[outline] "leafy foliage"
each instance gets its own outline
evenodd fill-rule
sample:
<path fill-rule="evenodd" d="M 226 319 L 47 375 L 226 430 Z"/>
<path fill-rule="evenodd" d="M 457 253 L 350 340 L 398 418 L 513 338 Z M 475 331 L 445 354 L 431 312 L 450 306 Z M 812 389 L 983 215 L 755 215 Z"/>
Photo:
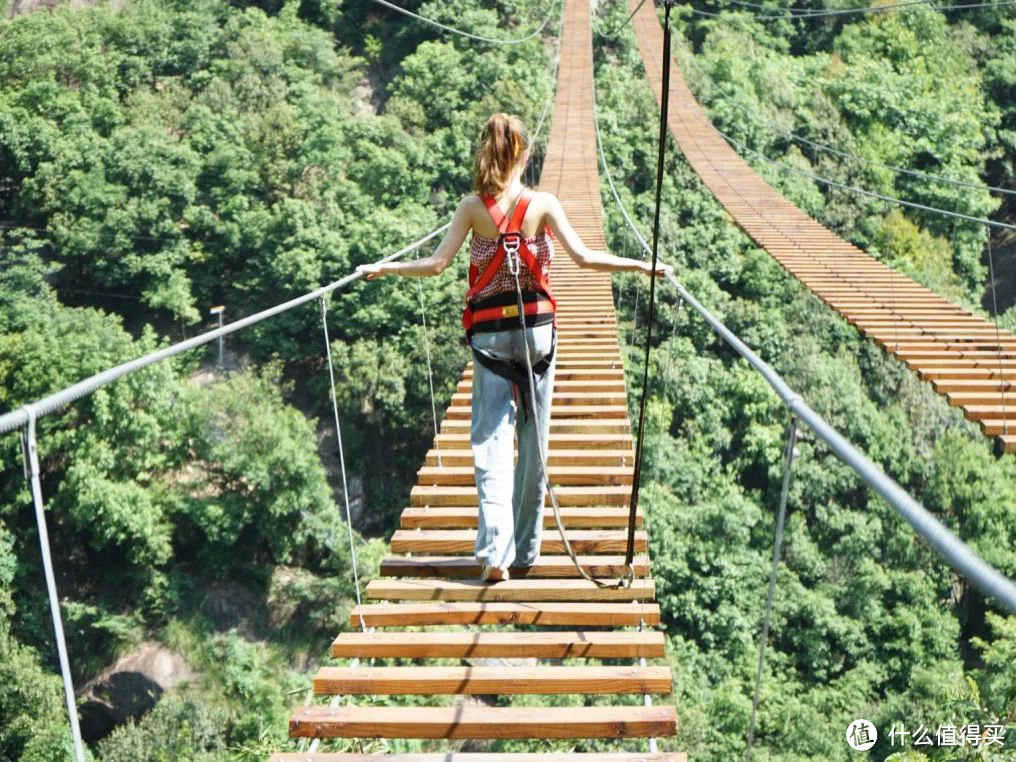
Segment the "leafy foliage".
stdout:
<path fill-rule="evenodd" d="M 895 512 L 872 494 L 806 429 L 797 444 L 763 680 L 754 757 L 771 760 L 847 760 L 850 752 L 841 735 L 851 720 L 866 716 L 887 733 L 893 723 L 1012 724 L 1012 699 L 995 666 L 1008 647 L 1008 628 L 978 593 L 954 575 Z M 723 345 L 686 305 L 677 320 L 670 291 L 664 288 L 650 371 L 657 380 L 648 412 L 652 485 L 643 491 L 661 608 L 676 659 L 676 700 L 683 722 L 679 748 L 698 760 L 728 760 L 744 754 L 785 455 L 787 412 L 760 376 Z M 968 57 L 978 46 L 936 14 L 896 15 L 843 25 L 839 34 L 797 56 L 783 29 L 728 12 L 723 18 L 684 24 L 698 55 L 681 52 L 682 69 L 722 130 L 764 153 L 826 177 L 987 216 L 998 204 L 986 195 L 932 184 L 825 156 L 794 144 L 773 126 L 885 163 L 913 167 L 977 182 L 998 115 Z M 1012 577 L 1012 459 L 997 459 L 979 432 L 897 362 L 866 341 L 726 222 L 723 212 L 675 150 L 665 165 L 661 227 L 663 252 L 689 290 L 777 370 L 809 404 L 999 569 Z M 980 287 L 982 232 L 957 230 L 957 244 L 936 219 L 868 204 L 758 163 L 757 169 L 802 207 L 943 294 L 970 304 Z M 597 83 L 607 161 L 636 220 L 651 220 L 656 108 L 628 34 L 598 51 Z M 634 326 L 636 347 L 645 339 L 645 299 L 632 299 L 635 283 L 621 279 L 622 326 Z M 639 251 L 611 204 L 607 204 L 613 249 Z M 930 759 L 979 759 L 983 749 L 939 750 Z M 641 379 L 642 349 L 626 355 L 626 366 Z M 894 751 L 883 738 L 871 753 L 883 760 Z M 605 10 L 605 27 L 625 17 L 617 7 Z"/>
<path fill-rule="evenodd" d="M 31 13 L 0 22 L 0 258 L 0 412 L 201 330 L 206 308 L 221 303 L 233 320 L 340 277 L 437 227 L 467 189 L 472 144 L 489 112 L 509 109 L 534 122 L 549 90 L 550 56 L 541 38 L 507 50 L 437 36 L 433 28 L 363 3 L 137 0 L 116 11 L 107 4 Z M 196 684 L 105 740 L 97 750 L 106 759 L 224 759 L 282 743 L 293 682 L 304 683 L 305 653 L 321 654 L 338 626 L 345 626 L 354 595 L 319 311 L 311 304 L 227 339 L 227 372 L 215 371 L 198 350 L 120 380 L 39 422 L 42 478 L 75 680 L 80 686 L 144 638 L 163 639 L 202 674 Z M 358 526 L 378 535 L 389 531 L 432 433 L 424 344 L 429 341 L 440 410 L 464 361 L 459 320 L 463 260 L 439 281 L 356 285 L 331 297 L 328 314 L 350 489 L 362 488 Z M 56 669 L 35 534 L 15 436 L 0 439 L 0 646 L 10 679 L 0 693 L 4 716 L 0 757 L 53 760 L 67 755 L 59 683 L 35 678 Z M 470 1 L 422 5 L 419 12 L 483 32 L 507 19 L 503 34 L 529 33 L 546 15 L 540 0 L 515 0 L 497 8 Z M 386 545 L 356 539 L 361 575 L 371 574 Z M 24 703 L 37 705 L 36 724 L 20 718 Z"/>

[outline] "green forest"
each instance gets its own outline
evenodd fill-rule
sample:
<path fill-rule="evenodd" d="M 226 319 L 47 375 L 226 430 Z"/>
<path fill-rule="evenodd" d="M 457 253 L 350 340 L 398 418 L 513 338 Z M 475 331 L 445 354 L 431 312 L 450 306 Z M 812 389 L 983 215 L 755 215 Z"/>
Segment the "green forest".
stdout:
<path fill-rule="evenodd" d="M 509 110 L 535 126 L 552 91 L 558 22 L 521 45 L 486 45 L 451 35 L 366 0 L 138 0 L 10 14 L 19 3 L 0 2 L 0 414 L 108 367 L 211 328 L 216 304 L 232 321 L 336 279 L 442 226 L 469 185 L 472 146 L 490 113 Z M 226 339 L 224 368 L 213 344 L 129 376 L 39 422 L 39 447 L 52 548 L 75 685 L 98 685 L 114 663 L 154 649 L 179 661 L 175 685 L 125 717 L 103 710 L 103 696 L 82 697 L 81 718 L 95 761 L 255 760 L 288 745 L 287 720 L 336 633 L 347 628 L 356 596 L 319 306 L 315 302 Z M 1016 198 L 886 170 L 885 164 L 1002 188 L 1016 188 L 1016 6 L 785 18 L 793 2 L 705 0 L 674 9 L 675 57 L 698 99 L 722 131 L 784 165 L 880 194 L 1016 224 Z M 1007 746 L 898 751 L 882 740 L 867 754 L 873 760 L 1016 760 L 1016 623 L 955 573 L 806 429 L 797 446 L 753 758 L 781 762 L 858 759 L 843 742 L 843 729 L 860 715 L 879 726 L 1007 725 Z M 789 415 L 765 381 L 661 285 L 651 359 L 643 499 L 681 729 L 663 748 L 686 751 L 694 762 L 744 758 Z M 816 410 L 997 569 L 1016 579 L 1016 464 L 905 366 L 862 337 L 738 230 L 671 143 L 665 158 L 660 250 L 687 288 L 784 377 Z M 374 576 L 433 435 L 423 315 L 439 411 L 447 405 L 467 356 L 459 322 L 467 259 L 462 253 L 440 278 L 359 282 L 332 294 L 327 312 L 360 578 Z M 48 762 L 73 758 L 36 532 L 17 435 L 0 440 L 0 760 Z M 832 189 L 756 156 L 755 169 L 808 213 L 868 252 L 957 303 L 993 318 L 986 228 Z M 658 110 L 626 19 L 628 3 L 600 0 L 593 8 L 596 93 L 606 158 L 627 207 L 647 234 L 653 214 Z M 546 0 L 404 0 L 403 7 L 475 34 L 525 36 L 544 22 Z M 645 278 L 613 276 L 633 410 L 647 331 Z M 992 234 L 1000 324 L 1015 329 L 1013 239 Z M 603 182 L 610 250 L 642 255 Z M 859 5 L 823 0 L 806 7 L 834 9 Z"/>

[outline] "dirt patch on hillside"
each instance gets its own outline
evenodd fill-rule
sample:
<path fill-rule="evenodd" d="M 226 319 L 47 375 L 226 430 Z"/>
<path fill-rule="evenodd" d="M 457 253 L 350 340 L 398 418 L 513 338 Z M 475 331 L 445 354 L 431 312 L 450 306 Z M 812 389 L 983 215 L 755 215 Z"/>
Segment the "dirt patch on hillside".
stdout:
<path fill-rule="evenodd" d="M 7 11 L 8 18 L 42 9 L 51 9 L 62 4 L 67 4 L 74 8 L 85 7 L 96 4 L 97 0 L 12 0 Z M 110 6 L 118 12 L 126 4 L 127 0 L 110 0 Z"/>

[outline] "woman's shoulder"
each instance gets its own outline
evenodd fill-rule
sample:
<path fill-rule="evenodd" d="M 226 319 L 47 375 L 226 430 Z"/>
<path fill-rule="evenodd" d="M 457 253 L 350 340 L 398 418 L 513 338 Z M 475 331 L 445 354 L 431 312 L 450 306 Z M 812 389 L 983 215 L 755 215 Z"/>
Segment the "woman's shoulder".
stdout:
<path fill-rule="evenodd" d="M 477 193 L 473 192 L 466 195 L 461 199 L 459 206 L 466 209 L 485 208 L 485 204 L 482 198 Z"/>
<path fill-rule="evenodd" d="M 536 208 L 541 216 L 546 217 L 548 216 L 553 217 L 559 216 L 561 207 L 558 198 L 554 193 L 547 191 L 535 191 L 529 206 Z"/>

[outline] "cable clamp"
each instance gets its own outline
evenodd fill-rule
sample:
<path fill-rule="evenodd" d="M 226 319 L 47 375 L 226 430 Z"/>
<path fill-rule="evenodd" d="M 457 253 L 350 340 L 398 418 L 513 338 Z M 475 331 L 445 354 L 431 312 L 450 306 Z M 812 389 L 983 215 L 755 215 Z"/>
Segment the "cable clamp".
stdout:
<path fill-rule="evenodd" d="M 617 587 L 619 589 L 630 589 L 633 584 L 635 576 L 635 572 L 633 563 L 626 563 L 624 573 L 619 580 Z"/>

